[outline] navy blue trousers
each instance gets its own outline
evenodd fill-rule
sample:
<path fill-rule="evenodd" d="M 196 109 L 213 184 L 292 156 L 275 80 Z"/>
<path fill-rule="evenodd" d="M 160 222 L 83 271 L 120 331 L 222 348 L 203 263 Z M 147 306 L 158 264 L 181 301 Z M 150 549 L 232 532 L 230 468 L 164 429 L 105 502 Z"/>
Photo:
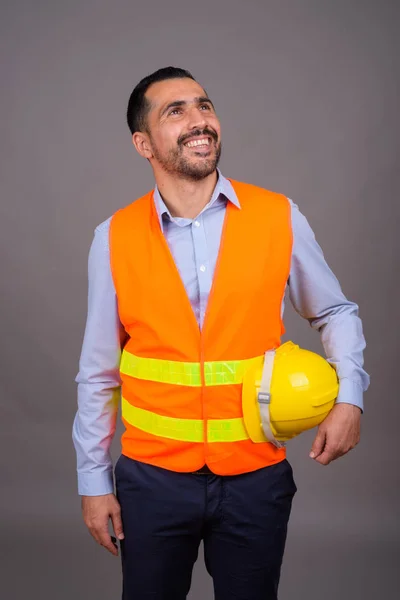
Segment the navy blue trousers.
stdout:
<path fill-rule="evenodd" d="M 121 455 L 115 467 L 116 491 L 121 508 L 125 538 L 121 543 L 121 552 L 123 583 L 123 600 L 185 600 L 190 589 L 193 568 L 201 540 L 204 544 L 204 556 L 206 568 L 213 580 L 215 600 L 276 600 L 292 500 L 297 490 L 291 466 L 286 459 L 276 464 L 253 472 L 231 476 L 178 473 L 140 462 Z"/>

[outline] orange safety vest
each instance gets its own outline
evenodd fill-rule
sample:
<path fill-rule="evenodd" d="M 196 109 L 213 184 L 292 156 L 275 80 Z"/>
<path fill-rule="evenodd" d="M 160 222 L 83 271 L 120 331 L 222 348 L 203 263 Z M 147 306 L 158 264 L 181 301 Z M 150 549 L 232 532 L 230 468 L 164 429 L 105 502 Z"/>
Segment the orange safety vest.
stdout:
<path fill-rule="evenodd" d="M 176 265 L 160 226 L 152 191 L 112 215 L 110 227 L 110 260 L 120 319 L 128 335 L 121 357 L 120 370 L 122 385 L 122 419 L 126 429 L 122 436 L 122 454 L 137 460 L 178 472 L 191 472 L 207 464 L 215 474 L 228 475 L 248 472 L 279 462 L 285 458 L 286 451 L 268 442 L 253 443 L 244 426 L 241 397 L 243 374 L 247 366 L 270 349 L 278 347 L 285 329 L 281 317 L 281 306 L 290 270 L 292 235 L 289 201 L 286 197 L 255 186 L 230 180 L 242 207 L 227 203 L 218 258 L 203 326 L 200 330 Z"/>

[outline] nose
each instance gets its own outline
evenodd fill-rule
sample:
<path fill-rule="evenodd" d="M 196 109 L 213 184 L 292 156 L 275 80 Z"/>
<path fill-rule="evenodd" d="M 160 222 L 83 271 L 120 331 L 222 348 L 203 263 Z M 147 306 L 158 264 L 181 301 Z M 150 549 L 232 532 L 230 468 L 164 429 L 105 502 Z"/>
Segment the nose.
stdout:
<path fill-rule="evenodd" d="M 206 115 L 204 111 L 200 110 L 201 109 L 196 106 L 191 108 L 188 112 L 188 129 L 203 128 L 206 126 L 207 122 Z"/>

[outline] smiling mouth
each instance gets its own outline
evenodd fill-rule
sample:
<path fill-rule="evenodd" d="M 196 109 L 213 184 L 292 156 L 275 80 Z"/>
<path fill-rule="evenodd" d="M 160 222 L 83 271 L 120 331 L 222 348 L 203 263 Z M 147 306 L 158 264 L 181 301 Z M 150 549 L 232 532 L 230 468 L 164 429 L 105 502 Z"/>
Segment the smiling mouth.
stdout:
<path fill-rule="evenodd" d="M 206 148 L 210 147 L 211 143 L 211 138 L 207 137 L 203 138 L 201 138 L 189 140 L 188 142 L 184 143 L 184 146 L 190 148 L 206 149 Z"/>

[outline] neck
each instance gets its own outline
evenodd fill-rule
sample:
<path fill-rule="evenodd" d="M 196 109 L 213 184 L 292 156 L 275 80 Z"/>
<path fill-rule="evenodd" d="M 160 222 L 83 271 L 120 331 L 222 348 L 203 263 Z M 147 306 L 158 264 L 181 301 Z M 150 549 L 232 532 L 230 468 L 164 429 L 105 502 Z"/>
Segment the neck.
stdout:
<path fill-rule="evenodd" d="M 160 193 L 166 205 L 172 216 L 194 219 L 210 201 L 217 182 L 218 175 L 216 170 L 205 178 L 199 181 L 194 181 L 176 177 L 166 173 L 159 174 L 155 174 L 156 183 Z"/>

